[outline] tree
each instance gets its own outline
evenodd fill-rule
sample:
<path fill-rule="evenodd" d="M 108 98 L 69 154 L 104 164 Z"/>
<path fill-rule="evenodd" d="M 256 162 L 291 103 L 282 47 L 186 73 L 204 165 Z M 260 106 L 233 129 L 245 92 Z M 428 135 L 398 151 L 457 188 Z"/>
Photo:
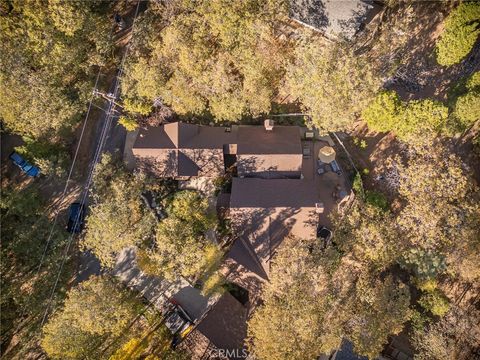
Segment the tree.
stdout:
<path fill-rule="evenodd" d="M 433 315 L 438 316 L 444 316 L 448 312 L 449 308 L 449 301 L 447 297 L 439 290 L 437 289 L 432 291 L 424 293 L 420 299 L 419 303 L 425 310 L 430 311 Z"/>
<path fill-rule="evenodd" d="M 353 341 L 355 352 L 371 357 L 377 356 L 387 341 L 389 335 L 399 333 L 409 317 L 409 304 L 410 298 L 407 286 L 389 276 L 382 279 L 377 272 L 358 262 L 350 255 L 343 256 L 334 249 L 322 251 L 317 240 L 307 241 L 296 239 L 289 239 L 278 252 L 270 275 L 270 282 L 266 284 L 264 291 L 264 305 L 257 310 L 249 321 L 248 333 L 252 351 L 259 359 L 296 359 L 315 358 L 322 354 L 328 354 L 339 347 L 343 338 Z"/>
<path fill-rule="evenodd" d="M 416 357 L 420 360 L 465 360 L 474 358 L 477 351 L 479 343 L 478 336 L 480 330 L 479 326 L 480 322 L 480 314 L 476 308 L 470 306 L 467 311 L 453 304 L 451 310 L 441 319 L 437 322 L 433 323 L 426 327 L 416 331 L 413 337 L 413 342 L 416 352 Z"/>
<path fill-rule="evenodd" d="M 217 120 L 238 121 L 243 114 L 257 116 L 270 110 L 271 100 L 283 76 L 285 60 L 288 54 L 288 46 L 274 34 L 275 21 L 281 18 L 287 12 L 283 2 L 275 0 L 263 1 L 256 0 L 238 1 L 214 0 L 216 1 L 177 2 L 173 5 L 157 6 L 150 10 L 156 14 L 156 22 L 166 24 L 158 31 L 161 36 L 150 36 L 150 31 L 146 29 L 147 42 L 142 42 L 142 50 L 137 52 L 127 66 L 126 75 L 122 87 L 122 94 L 125 99 L 147 100 L 151 102 L 160 99 L 181 115 L 191 114 L 202 115 L 209 113 Z M 152 21 L 149 14 L 145 14 L 146 21 Z"/>
<path fill-rule="evenodd" d="M 286 84 L 292 95 L 300 100 L 306 112 L 311 114 L 313 123 L 322 130 L 331 131 L 345 129 L 349 127 L 374 96 L 379 84 L 373 75 L 371 67 L 367 61 L 359 56 L 355 55 L 353 51 L 344 45 L 337 43 L 321 46 L 313 40 L 308 39 L 300 43 L 295 50 L 295 61 L 287 67 Z"/>
<path fill-rule="evenodd" d="M 480 4 L 474 1 L 465 1 L 456 7 L 447 17 L 444 24 L 444 30 L 436 45 L 437 62 L 441 65 L 450 66 L 459 62 L 465 58 L 469 54 L 477 40 L 480 33 L 479 24 L 480 26 Z"/>
<path fill-rule="evenodd" d="M 480 71 L 477 71 L 466 80 L 464 86 L 462 81 L 459 87 L 460 90 L 454 89 L 460 92 L 459 97 L 454 97 L 453 114 L 461 126 L 462 130 L 469 128 L 475 122 L 480 119 Z"/>
<path fill-rule="evenodd" d="M 391 213 L 383 211 L 377 207 L 367 204 L 363 204 L 356 202 L 345 217 L 341 217 L 337 214 L 333 217 L 335 241 L 341 251 L 351 255 L 355 260 L 378 270 L 382 271 L 387 269 L 394 264 L 398 255 L 402 250 L 402 243 L 398 241 L 398 228 L 395 223 L 395 219 Z"/>
<path fill-rule="evenodd" d="M 384 132 L 387 131 L 392 131 L 400 140 L 414 144 L 425 138 L 430 139 L 439 134 L 449 134 L 450 130 L 448 122 L 448 108 L 440 103 L 429 99 L 419 100 L 414 100 L 407 102 L 401 102 L 395 91 L 382 91 L 377 96 L 365 109 L 362 113 L 362 117 L 367 123 L 372 130 Z"/>
<path fill-rule="evenodd" d="M 19 134 L 31 136 L 35 139 L 42 138 L 53 141 L 60 130 L 71 129 L 76 124 L 84 110 L 84 106 L 91 87 L 91 66 L 104 64 L 110 49 L 110 24 L 105 20 L 108 6 L 98 1 L 74 2 L 36 0 L 27 2 L 13 1 L 2 4 L 2 29 L 0 33 L 1 59 L 0 86 L 3 90 L 0 94 L 0 116 L 7 129 Z"/>
<path fill-rule="evenodd" d="M 149 330 L 149 333 L 141 333 L 132 338 L 120 347 L 108 360 L 138 360 L 142 359 L 149 360 L 185 360 L 189 359 L 188 354 L 178 349 L 173 350 L 171 347 L 172 336 L 170 330 L 163 324 L 159 329 L 157 325 L 154 332 Z"/>
<path fill-rule="evenodd" d="M 1 294 L 0 328 L 2 347 L 2 355 L 11 356 L 9 344 L 11 340 L 16 338 L 21 340 L 15 347 L 15 356 L 21 358 L 27 358 L 32 349 L 38 349 L 39 323 L 37 316 L 45 310 L 45 304 L 50 295 L 50 291 L 52 284 L 52 273 L 58 272 L 58 264 L 62 259 L 68 235 L 60 225 L 52 229 L 52 224 L 47 215 L 48 204 L 43 200 L 38 187 L 35 183 L 23 188 L 7 186 L 2 182 L 2 193 L 0 201 L 1 223 L 0 271 L 2 275 L 0 280 Z M 59 279 L 58 288 L 63 287 L 69 280 L 70 275 L 71 259 L 67 256 L 65 266 L 65 271 Z M 52 230 L 50 246 L 44 256 L 45 241 L 49 237 Z M 41 271 L 37 273 L 42 255 L 43 259 Z M 61 291 L 57 298 L 62 298 Z"/>
<path fill-rule="evenodd" d="M 454 115 L 459 121 L 462 126 L 462 128 L 466 129 L 473 125 L 476 121 L 480 119 L 480 92 L 474 92 L 470 92 L 458 98 L 455 106 Z"/>
<path fill-rule="evenodd" d="M 110 156 L 104 156 L 95 174 L 94 181 L 94 203 L 86 220 L 86 234 L 81 243 L 85 249 L 91 249 L 104 266 L 114 266 L 116 254 L 126 247 L 138 245 L 148 240 L 152 234 L 156 219 L 149 209 L 145 209 L 141 196 L 143 181 L 140 177 L 126 173 L 124 169 L 113 163 Z"/>
<path fill-rule="evenodd" d="M 392 276 L 388 276 L 384 279 L 381 278 L 379 273 L 367 274 L 360 276 L 356 285 L 355 296 L 347 305 L 352 308 L 352 316 L 345 325 L 347 338 L 353 342 L 355 352 L 370 358 L 376 358 L 383 349 L 388 341 L 389 336 L 398 334 L 403 330 L 404 324 L 410 319 L 410 295 L 408 287 L 400 281 L 394 280 Z"/>
<path fill-rule="evenodd" d="M 23 137 L 24 145 L 15 148 L 15 151 L 20 154 L 40 168 L 42 174 L 60 177 L 66 175 L 66 170 L 68 158 L 68 153 L 64 144 L 58 143 L 54 143 L 44 140 L 35 140 L 32 138 L 25 136 Z"/>
<path fill-rule="evenodd" d="M 326 324 L 327 320 L 325 313 L 327 309 L 335 299 L 328 296 L 328 278 L 324 268 L 315 264 L 309 250 L 310 243 L 297 239 L 287 239 L 285 245 L 278 251 L 270 276 L 270 282 L 265 285 L 263 296 L 264 304 L 257 309 L 248 323 L 248 334 L 251 350 L 256 358 L 265 360 L 270 359 L 296 359 L 315 358 L 322 353 L 328 353 L 339 347 L 342 339 L 342 333 L 337 333 L 334 327 L 338 322 Z"/>
<path fill-rule="evenodd" d="M 127 131 L 134 131 L 138 128 L 139 124 L 138 123 L 134 118 L 123 116 L 121 116 L 118 121 L 118 123 L 124 127 Z"/>
<path fill-rule="evenodd" d="M 44 327 L 44 334 L 41 344 L 48 356 L 55 359 L 78 359 L 82 358 L 93 359 L 98 358 L 99 351 L 98 346 L 102 344 L 106 336 L 120 334 L 136 315 L 141 306 L 130 293 L 124 290 L 120 289 L 118 284 L 108 277 L 103 276 L 90 278 L 69 291 L 64 306 L 54 314 Z"/>
<path fill-rule="evenodd" d="M 391 131 L 399 120 L 400 115 L 402 111 L 403 105 L 398 95 L 395 91 L 381 91 L 362 113 L 362 117 L 367 123 L 370 129 L 380 132 L 386 132 Z"/>
<path fill-rule="evenodd" d="M 462 276 L 465 272 L 462 268 L 462 258 L 469 257 L 470 252 L 478 243 L 480 224 L 480 193 L 473 179 L 458 157 L 449 154 L 448 150 L 436 144 L 429 149 L 429 153 L 414 155 L 408 162 L 407 166 L 399 166 L 401 175 L 399 192 L 406 204 L 399 214 L 397 220 L 403 234 L 403 240 L 408 243 L 408 247 L 417 252 L 417 260 L 413 261 L 415 273 L 422 274 L 421 268 L 427 268 L 437 269 L 440 273 L 446 266 L 441 264 L 443 258 L 449 271 Z M 424 266 L 426 259 L 433 265 Z"/>
<path fill-rule="evenodd" d="M 202 275 L 217 265 L 222 255 L 217 244 L 206 236 L 207 231 L 215 229 L 217 224 L 216 217 L 208 211 L 208 201 L 195 191 L 182 191 L 175 194 L 167 207 L 168 217 L 159 223 L 156 230 L 156 240 L 153 249 L 139 252 L 139 264 L 142 269 L 147 272 L 173 279 L 179 276 L 190 278 Z"/>
<path fill-rule="evenodd" d="M 148 346 L 148 340 L 136 337 L 131 339 L 126 343 L 111 356 L 108 360 L 134 360 L 141 359 L 141 357 L 146 350 Z"/>

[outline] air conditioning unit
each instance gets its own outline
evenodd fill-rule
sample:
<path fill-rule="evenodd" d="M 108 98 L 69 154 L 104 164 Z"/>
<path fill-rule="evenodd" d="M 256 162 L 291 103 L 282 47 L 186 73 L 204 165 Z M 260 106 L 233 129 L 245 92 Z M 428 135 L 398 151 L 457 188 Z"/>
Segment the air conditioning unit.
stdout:
<path fill-rule="evenodd" d="M 269 119 L 265 119 L 267 120 L 264 120 L 264 126 L 267 131 L 272 131 L 274 127 L 274 121 Z"/>

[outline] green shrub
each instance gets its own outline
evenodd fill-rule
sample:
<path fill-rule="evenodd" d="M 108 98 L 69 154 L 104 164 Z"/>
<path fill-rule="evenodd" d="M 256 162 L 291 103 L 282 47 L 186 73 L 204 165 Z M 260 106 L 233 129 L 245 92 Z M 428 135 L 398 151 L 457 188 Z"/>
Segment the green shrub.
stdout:
<path fill-rule="evenodd" d="M 414 331 L 422 331 L 428 323 L 429 322 L 429 318 L 423 313 L 416 310 L 412 310 L 410 320 L 411 325 Z"/>
<path fill-rule="evenodd" d="M 365 193 L 365 200 L 367 204 L 374 206 L 380 209 L 385 211 L 388 210 L 388 201 L 385 195 L 380 192 L 376 191 L 367 190 Z"/>
<path fill-rule="evenodd" d="M 423 280 L 417 280 L 416 283 L 416 287 L 421 290 L 425 292 L 432 292 L 436 290 L 438 285 L 436 280 L 434 279 L 425 279 Z"/>
<path fill-rule="evenodd" d="M 480 71 L 477 71 L 469 77 L 466 83 L 466 88 L 469 90 L 479 90 L 480 92 Z"/>
<path fill-rule="evenodd" d="M 469 127 L 476 121 L 480 119 L 480 92 L 473 91 L 466 94 L 458 98 L 455 105 L 454 114 L 464 129 Z"/>
<path fill-rule="evenodd" d="M 362 117 L 367 123 L 370 129 L 381 132 L 393 131 L 400 140 L 407 141 L 415 141 L 420 135 L 423 137 L 428 134 L 443 133 L 448 133 L 449 129 L 447 125 L 448 115 L 448 108 L 439 102 L 428 99 L 419 100 L 415 100 L 408 102 L 401 102 L 395 91 L 385 91 L 378 94 L 376 98 L 372 101 L 362 113 Z"/>
<path fill-rule="evenodd" d="M 149 102 L 140 100 L 134 100 L 128 98 L 124 100 L 123 105 L 124 110 L 130 113 L 143 115 L 145 116 L 150 114 L 152 107 L 152 106 Z"/>
<path fill-rule="evenodd" d="M 430 311 L 433 315 L 443 317 L 448 311 L 450 306 L 448 298 L 439 290 L 435 290 L 435 291 L 422 294 L 421 299 L 420 297 L 419 303 L 425 310 Z"/>
<path fill-rule="evenodd" d="M 362 179 L 360 173 L 357 172 L 353 181 L 352 190 L 353 188 L 354 193 L 358 195 L 362 200 L 366 197 L 365 196 Z"/>
<path fill-rule="evenodd" d="M 133 118 L 124 116 L 121 116 L 118 121 L 118 123 L 124 127 L 127 131 L 135 131 L 138 127 L 139 126 L 137 121 Z"/>
<path fill-rule="evenodd" d="M 374 131 L 381 132 L 387 132 L 392 130 L 397 122 L 402 111 L 402 104 L 396 92 L 394 91 L 381 91 L 376 97 L 364 110 L 362 113 L 362 117 L 367 123 L 369 128 Z"/>
<path fill-rule="evenodd" d="M 472 49 L 480 32 L 479 26 L 480 24 L 480 4 L 475 2 L 464 2 L 451 12 L 445 21 L 445 28 L 439 40 L 436 45 L 436 50 L 437 60 L 440 65 L 449 66 L 458 63 L 468 55 Z"/>
<path fill-rule="evenodd" d="M 226 281 L 225 277 L 220 273 L 219 272 L 215 272 L 215 273 L 209 276 L 204 283 L 202 287 L 201 294 L 205 296 L 207 296 L 211 295 L 215 293 L 221 294 L 225 292 L 225 290 L 223 286 L 225 285 Z"/>
<path fill-rule="evenodd" d="M 431 250 L 427 250 L 419 248 L 412 248 L 405 254 L 401 260 L 401 263 L 403 267 L 413 272 L 418 281 L 422 281 L 435 278 L 438 275 L 444 272 L 446 268 L 446 263 L 445 256 L 437 253 Z"/>

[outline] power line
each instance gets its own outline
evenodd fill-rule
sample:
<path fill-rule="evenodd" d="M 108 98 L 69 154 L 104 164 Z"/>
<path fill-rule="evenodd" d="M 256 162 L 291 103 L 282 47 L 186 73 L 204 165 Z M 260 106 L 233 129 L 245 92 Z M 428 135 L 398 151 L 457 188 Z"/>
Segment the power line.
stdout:
<path fill-rule="evenodd" d="M 94 93 L 98 85 L 99 78 L 101 73 L 101 68 L 99 68 L 94 86 L 94 90 L 90 99 L 89 104 L 80 135 L 79 139 L 70 168 L 64 189 L 62 193 L 60 198 L 59 205 L 64 201 L 68 188 L 76 161 L 81 143 L 83 138 L 86 127 L 87 122 L 93 103 L 94 97 L 95 99 Z M 44 262 L 53 234 L 56 225 L 60 211 L 58 210 L 55 215 L 54 220 L 49 233 L 45 247 L 44 247 L 40 261 L 36 271 L 36 276 L 38 276 Z M 24 306 L 22 310 L 21 316 L 18 318 L 22 319 L 25 314 L 26 306 Z M 14 333 L 16 333 L 22 324 L 20 323 Z M 31 297 L 31 293 L 28 297 L 28 301 Z"/>
<path fill-rule="evenodd" d="M 102 152 L 106 141 L 108 129 L 109 129 L 113 118 L 112 112 L 113 113 L 115 106 L 115 101 L 117 98 L 120 85 L 120 81 L 125 63 L 131 43 L 126 46 L 115 82 L 114 90 L 110 100 L 109 101 L 109 106 L 105 122 L 100 139 L 94 157 L 86 184 L 84 188 L 84 192 L 81 204 L 84 204 L 88 195 L 88 192 L 93 179 L 93 174 Z M 69 238 L 61 264 L 57 273 L 56 279 L 53 287 L 42 319 L 41 325 L 42 327 L 47 319 L 51 304 L 68 254 L 72 241 L 74 237 L 74 233 L 72 233 Z M 135 22 L 138 15 L 140 1 L 138 1 L 131 28 L 133 39 Z M 76 217 L 73 229 L 77 228 L 81 213 L 79 212 Z"/>

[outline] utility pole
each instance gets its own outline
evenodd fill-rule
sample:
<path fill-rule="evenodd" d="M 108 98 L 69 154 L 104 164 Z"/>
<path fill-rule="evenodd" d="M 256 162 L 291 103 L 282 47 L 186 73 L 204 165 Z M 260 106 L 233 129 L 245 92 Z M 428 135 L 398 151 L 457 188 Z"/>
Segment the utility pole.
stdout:
<path fill-rule="evenodd" d="M 94 97 L 95 96 L 99 96 L 114 104 L 114 105 L 119 107 L 123 109 L 123 106 L 116 102 L 117 99 L 116 98 L 115 94 L 111 93 L 106 93 L 99 91 L 96 88 L 93 92 Z"/>

